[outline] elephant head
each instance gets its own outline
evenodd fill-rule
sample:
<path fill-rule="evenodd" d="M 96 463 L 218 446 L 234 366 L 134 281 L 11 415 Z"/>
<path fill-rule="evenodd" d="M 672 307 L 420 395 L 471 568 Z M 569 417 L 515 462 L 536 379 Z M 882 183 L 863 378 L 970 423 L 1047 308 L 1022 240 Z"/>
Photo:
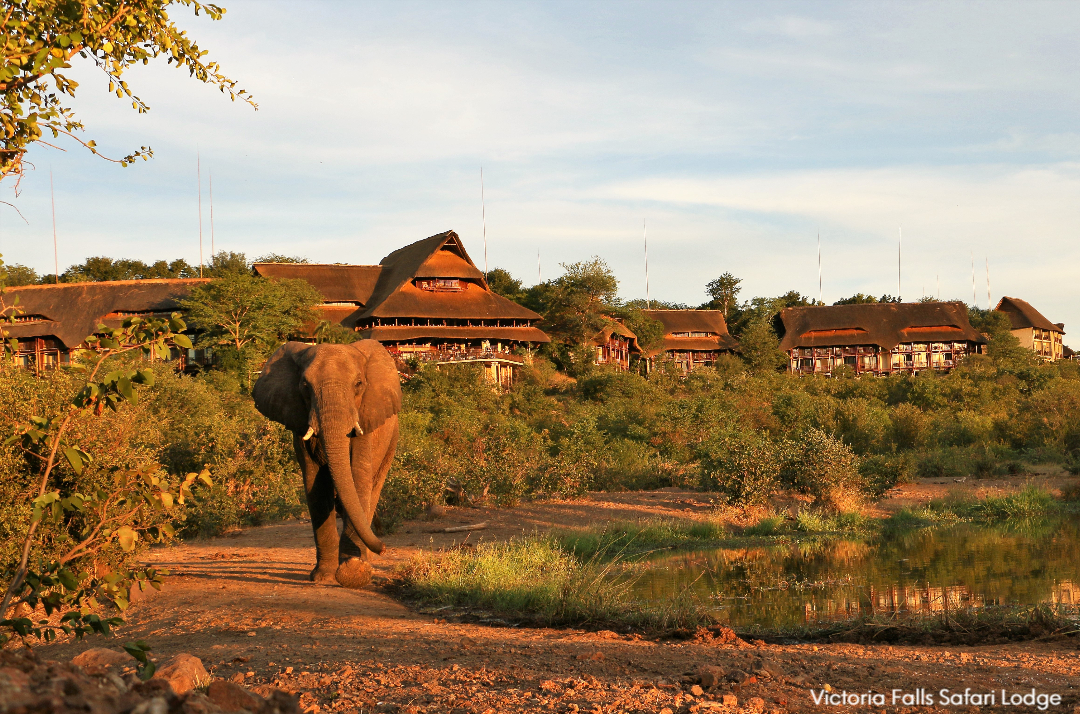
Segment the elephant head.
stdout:
<path fill-rule="evenodd" d="M 290 341 L 276 351 L 267 362 L 253 390 L 255 405 L 264 416 L 283 425 L 304 439 L 315 459 L 329 468 L 336 491 L 346 515 L 365 545 L 374 553 L 381 553 L 385 547 L 370 529 L 371 517 L 358 496 L 350 462 L 350 439 L 373 431 L 401 410 L 401 391 L 395 363 L 381 344 L 373 340 L 363 340 L 347 345 L 310 345 Z"/>

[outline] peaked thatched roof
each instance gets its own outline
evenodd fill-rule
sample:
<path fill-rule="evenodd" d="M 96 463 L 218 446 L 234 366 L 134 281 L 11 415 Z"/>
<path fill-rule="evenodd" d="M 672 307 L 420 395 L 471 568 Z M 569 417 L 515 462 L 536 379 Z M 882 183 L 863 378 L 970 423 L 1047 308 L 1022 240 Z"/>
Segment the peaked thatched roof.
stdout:
<path fill-rule="evenodd" d="M 118 327 L 126 313 L 168 313 L 179 310 L 179 300 L 187 296 L 192 287 L 210 279 L 147 279 L 121 281 L 74 283 L 15 287 L 7 289 L 4 294 L 6 304 L 11 305 L 16 295 L 19 300 L 18 308 L 24 321 L 4 327 L 10 337 L 22 338 L 35 337 L 55 337 L 69 350 L 77 347 L 103 323 Z"/>
<path fill-rule="evenodd" d="M 1037 328 L 1064 334 L 1063 324 L 1052 323 L 1029 303 L 1021 299 L 1006 296 L 1001 299 L 994 310 L 1006 313 L 1010 320 L 1012 329 Z"/>
<path fill-rule="evenodd" d="M 876 345 L 890 350 L 900 343 L 911 342 L 942 342 L 967 341 L 982 344 L 988 341 L 970 325 L 966 306 L 960 302 L 937 302 L 933 303 L 881 303 L 823 306 L 792 307 L 782 310 L 777 318 L 778 330 L 781 334 L 780 349 L 787 350 L 798 347 L 815 347 L 861 345 Z"/>
<path fill-rule="evenodd" d="M 382 270 L 377 284 L 364 310 L 357 319 L 400 317 L 464 319 L 499 319 L 540 320 L 538 314 L 489 290 L 486 280 L 470 258 L 459 237 L 454 231 L 447 231 L 401 248 L 385 257 L 380 263 Z M 415 277 L 441 277 L 466 279 L 460 292 L 434 292 L 420 289 L 411 283 Z M 438 272 L 444 270 L 450 274 Z"/>
<path fill-rule="evenodd" d="M 636 334 L 623 324 L 614 320 L 609 320 L 606 326 L 599 331 L 592 339 L 593 344 L 600 346 L 604 345 L 611 339 L 612 335 L 618 335 L 628 340 L 630 352 L 640 354 L 641 350 L 637 340 Z"/>
<path fill-rule="evenodd" d="M 715 310 L 644 310 L 647 316 L 662 323 L 665 333 L 663 346 L 654 353 L 672 351 L 725 351 L 738 349 L 738 341 L 729 334 L 722 312 Z M 672 333 L 708 333 L 708 336 L 676 336 Z"/>

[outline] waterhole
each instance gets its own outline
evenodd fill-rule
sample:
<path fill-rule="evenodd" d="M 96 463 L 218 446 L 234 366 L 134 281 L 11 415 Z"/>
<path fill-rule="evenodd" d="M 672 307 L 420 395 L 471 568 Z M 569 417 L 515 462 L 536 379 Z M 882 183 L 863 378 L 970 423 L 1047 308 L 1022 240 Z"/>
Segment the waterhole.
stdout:
<path fill-rule="evenodd" d="M 1072 522 L 1042 523 L 984 527 L 965 524 L 947 528 L 886 534 L 867 540 L 825 539 L 792 540 L 778 545 L 757 545 L 656 555 L 634 585 L 638 597 L 660 603 L 684 593 L 710 605 L 723 621 L 737 627 L 758 626 L 788 628 L 873 615 L 938 615 L 954 610 L 1047 603 L 1073 608 L 1080 604 L 1080 527 Z"/>

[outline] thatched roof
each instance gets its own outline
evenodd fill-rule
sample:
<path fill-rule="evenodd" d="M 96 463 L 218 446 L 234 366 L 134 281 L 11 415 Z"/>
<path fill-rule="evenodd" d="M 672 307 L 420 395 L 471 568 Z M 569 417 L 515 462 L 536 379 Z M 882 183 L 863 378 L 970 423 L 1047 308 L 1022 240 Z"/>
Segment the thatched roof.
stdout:
<path fill-rule="evenodd" d="M 368 304 L 358 319 L 400 317 L 427 318 L 540 320 L 538 314 L 490 291 L 482 273 L 478 270 L 455 232 L 447 231 L 404 247 L 388 255 L 381 261 L 382 273 Z M 417 277 L 463 278 L 461 292 L 437 292 L 422 290 L 411 283 Z"/>
<path fill-rule="evenodd" d="M 1001 299 L 995 309 L 1008 315 L 1012 329 L 1037 328 L 1064 334 L 1064 325 L 1052 323 L 1029 303 L 1021 299 L 1006 296 Z"/>
<path fill-rule="evenodd" d="M 936 302 L 932 303 L 881 303 L 823 306 L 791 307 L 781 311 L 777 319 L 781 350 L 787 350 L 798 347 L 817 347 L 859 345 L 876 345 L 890 350 L 900 343 L 911 342 L 942 342 L 965 341 L 982 344 L 988 341 L 969 324 L 967 306 L 960 302 Z"/>
<path fill-rule="evenodd" d="M 722 312 L 715 310 L 644 310 L 647 316 L 662 323 L 664 327 L 665 335 L 662 347 L 656 350 L 654 354 L 670 351 L 731 351 L 739 349 L 737 340 L 729 334 Z M 678 337 L 673 334 L 682 332 L 697 333 L 708 333 L 708 336 Z"/>
<path fill-rule="evenodd" d="M 382 270 L 380 266 L 292 263 L 257 263 L 252 267 L 256 275 L 273 279 L 302 279 L 312 285 L 323 297 L 326 302 L 350 302 L 359 305 L 367 304 Z"/>
<path fill-rule="evenodd" d="M 456 232 L 448 231 L 400 248 L 384 257 L 379 265 L 328 265 L 285 263 L 263 263 L 254 265 L 255 273 L 270 278 L 305 279 L 322 294 L 327 303 L 320 307 L 323 318 L 350 328 L 377 320 L 387 321 L 394 318 L 417 319 L 539 321 L 540 315 L 491 291 L 482 272 L 474 265 Z M 363 331 L 363 335 L 386 341 L 430 338 L 479 339 L 499 339 L 513 341 L 548 342 L 549 338 L 537 328 L 380 326 Z M 461 281 L 457 290 L 433 291 L 417 288 L 413 281 L 418 278 L 455 278 Z"/>
<path fill-rule="evenodd" d="M 612 335 L 617 335 L 629 340 L 629 352 L 641 354 L 641 350 L 637 340 L 636 334 L 623 324 L 614 320 L 610 320 L 606 326 L 593 336 L 592 340 L 593 344 L 600 346 L 604 345 L 611 339 Z"/>
<path fill-rule="evenodd" d="M 103 323 L 111 327 L 118 327 L 127 313 L 170 313 L 179 309 L 179 301 L 188 295 L 192 287 L 209 279 L 146 279 L 119 281 L 75 283 L 27 286 L 8 288 L 4 294 L 6 304 L 11 305 L 17 295 L 23 321 L 4 327 L 10 337 L 22 338 L 35 337 L 55 337 L 69 350 L 77 347 Z"/>

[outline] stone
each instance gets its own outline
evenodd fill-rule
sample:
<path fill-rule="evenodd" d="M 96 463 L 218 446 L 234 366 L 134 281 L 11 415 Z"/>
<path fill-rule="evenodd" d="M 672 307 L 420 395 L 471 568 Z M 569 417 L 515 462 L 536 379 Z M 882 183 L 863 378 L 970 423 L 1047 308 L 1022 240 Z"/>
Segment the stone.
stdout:
<path fill-rule="evenodd" d="M 736 707 L 738 703 L 737 697 L 733 694 L 724 694 L 721 698 L 721 702 L 724 706 L 731 707 Z"/>
<path fill-rule="evenodd" d="M 200 659 L 187 653 L 179 653 L 157 669 L 152 678 L 168 682 L 173 692 L 179 695 L 186 693 L 203 685 L 210 681 L 210 676 Z"/>
<path fill-rule="evenodd" d="M 131 710 L 131 714 L 168 714 L 169 710 L 169 705 L 165 698 L 161 697 L 153 697 L 153 698 L 145 700 L 138 704 L 135 708 Z"/>
<path fill-rule="evenodd" d="M 726 678 L 730 681 L 737 684 L 741 684 L 746 682 L 752 678 L 747 672 L 740 670 L 735 670 Z"/>
<path fill-rule="evenodd" d="M 202 693 L 197 691 L 192 691 L 185 697 L 181 707 L 182 714 L 217 714 L 220 710 L 207 696 Z"/>
<path fill-rule="evenodd" d="M 746 702 L 745 707 L 749 710 L 753 712 L 759 713 L 763 711 L 765 707 L 765 703 L 763 699 L 759 697 L 752 697 Z"/>
<path fill-rule="evenodd" d="M 695 685 L 691 686 L 690 693 L 695 696 L 702 696 L 704 693 L 704 691 L 700 685 Z"/>
<path fill-rule="evenodd" d="M 207 697 L 224 712 L 236 712 L 245 711 L 258 714 L 264 709 L 265 703 L 263 699 L 234 683 L 221 680 L 215 680 L 210 685 L 207 691 Z"/>
<path fill-rule="evenodd" d="M 759 658 L 754 660 L 751 666 L 751 672 L 759 676 L 764 675 L 768 678 L 777 679 L 783 678 L 784 674 L 782 668 L 773 661 L 765 658 Z"/>
<path fill-rule="evenodd" d="M 700 680 L 700 684 L 704 687 L 713 687 L 718 685 L 724 680 L 726 673 L 724 669 L 718 666 L 712 665 L 704 665 L 698 669 L 697 673 Z"/>
<path fill-rule="evenodd" d="M 112 667 L 126 665 L 133 665 L 136 661 L 126 652 L 105 648 L 91 648 L 79 654 L 71 660 L 73 664 L 86 668 L 91 667 Z"/>

